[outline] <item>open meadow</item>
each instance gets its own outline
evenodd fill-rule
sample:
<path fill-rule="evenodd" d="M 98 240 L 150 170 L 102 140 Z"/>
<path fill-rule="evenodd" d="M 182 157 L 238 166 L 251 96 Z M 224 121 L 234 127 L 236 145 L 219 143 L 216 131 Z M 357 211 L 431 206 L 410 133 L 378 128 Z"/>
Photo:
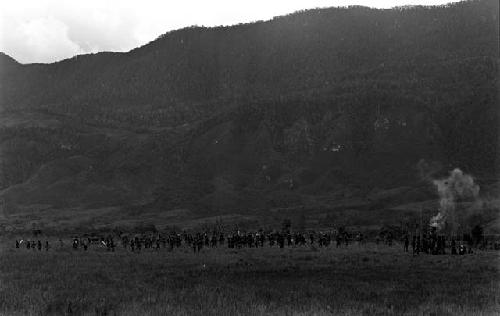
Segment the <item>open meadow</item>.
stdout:
<path fill-rule="evenodd" d="M 88 251 L 74 250 L 69 246 L 40 251 L 14 248 L 13 240 L 3 240 L 0 252 L 0 315 L 198 315 L 265 315 L 269 314 L 294 315 L 498 315 L 500 308 L 500 253 L 496 251 L 479 251 L 466 255 L 413 255 L 402 251 L 401 245 L 397 244 L 392 247 L 370 243 L 363 245 L 351 245 L 347 248 L 319 248 L 307 246 L 294 248 L 204 249 L 198 254 L 182 248 L 173 251 L 145 249 L 140 253 L 133 253 L 119 247 L 114 253 L 101 248 L 95 248 Z"/>

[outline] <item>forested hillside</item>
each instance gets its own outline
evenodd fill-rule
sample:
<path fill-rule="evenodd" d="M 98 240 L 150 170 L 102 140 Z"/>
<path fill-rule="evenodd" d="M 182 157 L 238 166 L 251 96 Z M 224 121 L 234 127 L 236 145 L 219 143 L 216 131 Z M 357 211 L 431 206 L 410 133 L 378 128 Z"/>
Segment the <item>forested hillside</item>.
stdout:
<path fill-rule="evenodd" d="M 217 28 L 192 27 L 167 33 L 146 45 L 125 53 L 102 53 L 79 56 L 52 64 L 20 64 L 4 54 L 0 55 L 0 193 L 7 213 L 26 205 L 44 205 L 55 208 L 80 207 L 88 208 L 116 205 L 127 207 L 131 205 L 160 210 L 184 208 L 204 214 L 265 211 L 272 208 L 301 206 L 330 207 L 340 200 L 362 199 L 362 207 L 381 208 L 434 198 L 433 194 L 419 174 L 419 162 L 425 161 L 436 175 L 457 167 L 475 175 L 486 188 L 498 178 L 499 113 L 498 90 L 498 0 L 479 0 L 438 7 L 409 7 L 381 10 L 357 7 L 308 10 L 262 22 Z M 399 188 L 391 199 L 376 199 L 377 192 Z"/>

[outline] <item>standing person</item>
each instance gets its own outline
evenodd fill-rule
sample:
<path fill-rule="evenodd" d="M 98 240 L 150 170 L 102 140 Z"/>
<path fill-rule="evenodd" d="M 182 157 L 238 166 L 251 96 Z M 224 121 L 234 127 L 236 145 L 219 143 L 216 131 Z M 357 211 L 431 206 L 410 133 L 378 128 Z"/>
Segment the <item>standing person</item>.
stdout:
<path fill-rule="evenodd" d="M 268 237 L 269 247 L 273 247 L 275 242 L 275 238 L 274 234 L 270 233 Z"/>
<path fill-rule="evenodd" d="M 436 254 L 441 255 L 439 254 L 443 254 L 443 250 L 444 246 L 443 245 L 443 241 L 442 236 L 437 236 L 436 241 Z"/>
<path fill-rule="evenodd" d="M 420 252 L 421 248 L 421 241 L 419 236 L 417 239 L 416 250 L 416 251 L 417 256 Z"/>
<path fill-rule="evenodd" d="M 141 240 L 137 239 L 136 242 L 136 247 L 138 252 L 140 253 L 141 251 L 142 245 Z"/>
<path fill-rule="evenodd" d="M 203 242 L 205 247 L 209 247 L 209 238 L 207 233 L 206 232 L 204 233 Z"/>
<path fill-rule="evenodd" d="M 197 249 L 197 241 L 195 240 L 193 240 L 191 244 L 192 245 L 193 253 L 196 253 Z M 231 244 L 230 242 L 229 244 Z"/>
<path fill-rule="evenodd" d="M 473 253 L 472 249 L 474 245 L 472 237 L 468 236 L 467 243 L 467 247 L 468 251 L 467 253 L 471 254 Z"/>
<path fill-rule="evenodd" d="M 462 242 L 459 247 L 459 252 L 458 250 L 459 255 L 463 255 L 466 254 L 466 248 L 464 244 Z"/>
<path fill-rule="evenodd" d="M 422 249 L 421 247 L 422 252 L 427 253 L 427 237 L 425 234 L 422 239 Z"/>
<path fill-rule="evenodd" d="M 42 248 L 42 244 L 40 240 L 38 240 L 37 245 L 39 251 L 41 251 Z"/>
<path fill-rule="evenodd" d="M 278 238 L 279 247 L 282 248 L 284 248 L 284 244 L 285 240 L 284 235 L 283 237 L 282 233 L 279 233 Z"/>
<path fill-rule="evenodd" d="M 392 233 L 390 231 L 387 235 L 386 240 L 388 246 L 392 247 L 393 239 Z"/>
<path fill-rule="evenodd" d="M 446 254 L 446 249 L 447 243 L 446 236 L 442 236 L 442 254 Z"/>
<path fill-rule="evenodd" d="M 16 239 L 16 249 L 19 249 L 20 245 L 19 241 Z"/>
<path fill-rule="evenodd" d="M 456 255 L 457 254 L 456 243 L 455 239 L 453 238 L 452 237 L 451 244 L 451 253 L 452 255 Z"/>
<path fill-rule="evenodd" d="M 223 233 L 221 232 L 219 236 L 219 243 L 222 247 L 224 244 L 225 238 Z"/>
<path fill-rule="evenodd" d="M 215 248 L 217 245 L 217 237 L 215 231 L 212 234 L 212 235 L 210 239 L 210 246 L 211 248 Z"/>
<path fill-rule="evenodd" d="M 45 250 L 48 251 L 49 249 L 49 244 L 48 240 L 46 240 L 45 245 Z"/>
<path fill-rule="evenodd" d="M 198 239 L 197 246 L 197 252 L 200 252 L 203 246 L 204 240 L 202 236 L 201 235 Z"/>
<path fill-rule="evenodd" d="M 404 251 L 407 252 L 408 252 L 409 244 L 409 237 L 406 233 L 404 241 Z"/>
<path fill-rule="evenodd" d="M 174 237 L 175 236 L 171 235 L 168 237 L 169 243 L 169 251 L 173 251 L 175 243 Z"/>

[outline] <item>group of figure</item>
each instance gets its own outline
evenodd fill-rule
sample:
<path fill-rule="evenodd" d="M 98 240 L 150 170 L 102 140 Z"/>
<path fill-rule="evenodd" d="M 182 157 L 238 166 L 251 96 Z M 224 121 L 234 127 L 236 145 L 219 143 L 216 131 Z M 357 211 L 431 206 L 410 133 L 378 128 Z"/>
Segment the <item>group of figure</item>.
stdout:
<path fill-rule="evenodd" d="M 110 251 L 114 252 L 116 247 L 113 237 L 110 235 L 106 237 L 95 238 L 89 237 L 84 238 L 74 237 L 73 236 L 72 243 L 72 248 L 75 250 L 79 250 L 77 249 L 81 248 L 85 251 L 87 251 L 91 245 L 98 245 L 102 247 L 103 246 L 109 251 Z M 60 240 L 61 245 L 62 247 L 62 240 Z"/>
<path fill-rule="evenodd" d="M 231 249 L 273 247 L 280 248 L 306 246 L 328 247 L 335 242 L 336 248 L 347 247 L 351 242 L 364 243 L 365 239 L 362 233 L 351 234 L 344 230 L 324 232 L 294 233 L 287 231 L 280 231 L 266 232 L 261 229 L 257 231 L 244 233 L 237 230 L 231 233 L 225 233 L 216 231 L 191 233 L 184 232 L 180 233 L 172 232 L 168 234 L 154 233 L 132 235 L 128 234 L 112 234 L 97 237 L 84 235 L 84 237 L 73 236 L 71 240 L 72 249 L 86 251 L 91 247 L 106 248 L 107 251 L 114 252 L 116 248 L 115 239 L 121 240 L 122 248 L 138 253 L 145 249 L 159 250 L 164 247 L 171 251 L 175 248 L 187 247 L 198 253 L 204 248 L 214 248 L 226 246 Z M 16 240 L 16 248 L 20 248 L 22 243 L 26 243 L 28 249 L 41 248 L 41 241 L 32 241 Z M 59 238 L 59 248 L 63 248 L 64 242 Z M 49 242 L 45 241 L 46 249 L 49 250 Z"/>
<path fill-rule="evenodd" d="M 412 252 L 415 256 L 421 253 L 431 254 L 435 255 L 446 254 L 446 240 L 444 236 L 427 235 L 421 236 L 416 236 L 414 235 L 411 242 Z M 408 253 L 409 239 L 408 235 L 406 235 L 404 241 L 404 251 Z"/>
<path fill-rule="evenodd" d="M 452 255 L 456 255 L 473 254 L 473 243 L 471 239 L 464 238 L 457 242 L 456 238 L 447 238 L 443 235 L 438 235 L 431 233 L 430 234 L 414 235 L 411 239 L 411 246 L 413 255 L 418 255 L 421 253 L 436 255 L 443 255 L 447 253 L 447 248 L 449 248 Z M 405 235 L 403 242 L 405 252 L 409 252 L 410 239 L 409 235 Z"/>
<path fill-rule="evenodd" d="M 227 245 L 228 248 L 261 248 L 266 246 L 280 248 L 306 246 L 306 245 L 322 247 L 328 247 L 334 239 L 337 243 L 337 247 L 348 246 L 351 235 L 346 232 L 319 232 L 301 233 L 279 232 L 266 232 L 259 230 L 260 231 L 249 233 L 243 233 L 237 231 L 227 235 L 220 233 L 213 232 L 211 235 L 207 233 L 198 233 L 193 236 L 189 234 L 185 235 L 184 239 L 187 244 L 192 247 L 195 252 L 200 251 L 203 247 L 212 248 Z"/>
<path fill-rule="evenodd" d="M 292 233 L 288 231 L 282 231 L 266 232 L 261 229 L 257 231 L 244 233 L 238 230 L 228 234 L 219 231 L 190 233 L 184 232 L 180 233 L 172 232 L 168 234 L 152 233 L 129 235 L 131 234 L 110 234 L 106 236 L 100 236 L 72 237 L 72 249 L 86 251 L 91 247 L 105 248 L 107 251 L 114 252 L 116 247 L 115 239 L 121 240 L 122 248 L 139 254 L 143 249 L 149 249 L 159 251 L 162 247 L 172 251 L 176 248 L 186 247 L 192 249 L 195 253 L 200 251 L 204 248 L 226 247 L 231 249 L 273 247 L 279 248 L 307 246 L 325 248 L 335 243 L 335 248 L 348 247 L 351 242 L 362 246 L 366 241 L 365 236 L 361 233 L 352 234 L 343 229 L 339 230 L 324 232 Z M 465 245 L 462 241 L 458 242 L 454 239 L 448 239 L 444 236 L 440 236 L 434 233 L 412 236 L 405 234 L 401 240 L 404 252 L 409 252 L 410 244 L 414 255 L 418 255 L 421 253 L 438 255 L 447 253 L 446 249 L 449 248 L 451 254 L 461 254 L 472 253 L 473 244 Z M 16 248 L 26 247 L 27 249 L 50 250 L 49 240 L 44 243 L 40 240 L 16 240 Z M 377 235 L 375 241 L 378 246 L 381 242 L 392 247 L 394 238 L 392 233 L 386 233 L 381 235 Z M 59 238 L 59 248 L 63 247 L 63 241 Z"/>
<path fill-rule="evenodd" d="M 31 250 L 36 250 L 41 251 L 43 247 L 46 251 L 48 251 L 50 247 L 49 242 L 47 239 L 44 243 L 40 240 L 26 240 L 20 239 L 22 240 L 16 240 L 16 248 L 18 249 L 22 247 L 26 247 L 26 249 Z"/>

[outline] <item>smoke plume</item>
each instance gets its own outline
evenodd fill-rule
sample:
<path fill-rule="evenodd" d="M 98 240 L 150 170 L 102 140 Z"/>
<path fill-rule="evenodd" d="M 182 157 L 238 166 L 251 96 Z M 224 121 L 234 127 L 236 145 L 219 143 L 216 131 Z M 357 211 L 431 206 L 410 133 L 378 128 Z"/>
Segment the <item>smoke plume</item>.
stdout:
<path fill-rule="evenodd" d="M 463 173 L 460 169 L 456 168 L 450 174 L 448 178 L 433 181 L 433 183 L 436 187 L 440 198 L 440 206 L 438 214 L 431 218 L 430 225 L 440 230 L 446 227 L 455 232 L 460 224 L 459 223 L 460 218 L 457 208 L 457 202 L 464 201 L 475 201 L 479 193 L 479 186 L 475 184 L 472 176 Z"/>

